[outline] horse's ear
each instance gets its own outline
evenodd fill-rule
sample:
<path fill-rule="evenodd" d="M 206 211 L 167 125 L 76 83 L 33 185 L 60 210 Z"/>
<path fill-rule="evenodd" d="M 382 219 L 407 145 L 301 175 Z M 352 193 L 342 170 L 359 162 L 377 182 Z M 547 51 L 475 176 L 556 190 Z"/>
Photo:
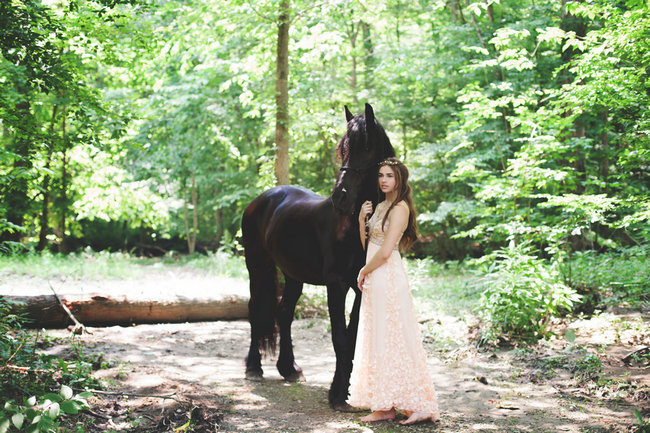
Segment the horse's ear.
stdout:
<path fill-rule="evenodd" d="M 374 125 L 375 121 L 375 118 L 373 109 L 371 105 L 367 103 L 365 105 L 365 113 L 366 127 L 368 127 L 368 125 Z"/>
<path fill-rule="evenodd" d="M 353 119 L 354 116 L 350 111 L 347 106 L 348 105 L 344 105 L 345 111 L 346 119 L 348 122 Z"/>

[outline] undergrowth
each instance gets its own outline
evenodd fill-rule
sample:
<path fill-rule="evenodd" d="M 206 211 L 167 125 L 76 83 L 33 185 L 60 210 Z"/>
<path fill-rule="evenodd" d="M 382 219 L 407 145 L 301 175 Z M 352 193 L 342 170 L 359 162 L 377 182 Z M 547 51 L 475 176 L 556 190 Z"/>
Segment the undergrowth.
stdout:
<path fill-rule="evenodd" d="M 86 353 L 83 346 L 72 337 L 70 341 L 70 353 L 61 356 L 46 354 L 43 350 L 53 343 L 48 336 L 38 331 L 30 331 L 23 329 L 24 320 L 22 316 L 13 312 L 15 310 L 5 298 L 0 297 L 0 394 L 2 398 L 0 406 L 0 433 L 11 432 L 42 432 L 46 433 L 60 431 L 61 418 L 67 415 L 74 415 L 80 410 L 88 408 L 87 397 L 91 394 L 84 392 L 76 393 L 73 389 L 81 390 L 89 388 L 97 388 L 101 385 L 91 376 L 94 370 L 105 366 L 100 355 L 91 356 Z"/>
<path fill-rule="evenodd" d="M 621 306 L 649 310 L 650 306 L 650 255 L 650 246 L 645 245 L 616 249 L 603 253 L 599 253 L 592 250 L 574 253 L 562 270 L 566 282 L 573 287 L 587 291 L 598 293 L 604 307 Z"/>

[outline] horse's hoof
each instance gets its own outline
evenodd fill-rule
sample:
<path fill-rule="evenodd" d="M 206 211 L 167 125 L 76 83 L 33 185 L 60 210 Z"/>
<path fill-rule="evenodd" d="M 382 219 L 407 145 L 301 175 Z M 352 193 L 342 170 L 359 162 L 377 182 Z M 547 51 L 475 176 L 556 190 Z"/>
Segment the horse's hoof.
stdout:
<path fill-rule="evenodd" d="M 284 380 L 288 382 L 306 382 L 306 380 L 302 372 L 301 371 L 297 371 L 297 372 L 284 376 Z"/>
<path fill-rule="evenodd" d="M 353 413 L 362 412 L 365 410 L 363 409 L 352 406 L 345 402 L 340 402 L 338 403 L 331 403 L 330 405 L 333 410 L 340 412 Z"/>
<path fill-rule="evenodd" d="M 248 370 L 250 371 L 246 371 L 246 380 L 260 382 L 264 380 L 263 373 L 263 371 L 259 370 Z"/>

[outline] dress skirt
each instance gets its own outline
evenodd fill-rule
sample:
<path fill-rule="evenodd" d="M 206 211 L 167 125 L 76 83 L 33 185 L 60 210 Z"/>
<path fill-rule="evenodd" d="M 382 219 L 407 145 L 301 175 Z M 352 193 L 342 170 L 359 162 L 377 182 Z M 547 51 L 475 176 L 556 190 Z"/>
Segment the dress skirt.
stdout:
<path fill-rule="evenodd" d="M 349 404 L 356 407 L 368 408 L 373 411 L 394 409 L 439 414 L 434 385 L 429 374 L 419 326 L 406 272 L 398 250 L 394 250 L 387 262 L 376 269 L 367 276 L 362 294 L 360 317 L 354 361 L 351 377 Z M 367 260 L 373 257 L 380 247 L 377 243 L 368 242 Z"/>

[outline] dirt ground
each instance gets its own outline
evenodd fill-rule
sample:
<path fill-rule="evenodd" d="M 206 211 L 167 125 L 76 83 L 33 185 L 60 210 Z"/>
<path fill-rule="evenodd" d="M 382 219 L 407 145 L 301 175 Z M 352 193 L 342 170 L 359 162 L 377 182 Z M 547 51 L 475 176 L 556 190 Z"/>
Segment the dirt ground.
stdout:
<path fill-rule="evenodd" d="M 519 349 L 480 352 L 466 340 L 469 330 L 462 319 L 444 316 L 423 324 L 427 329 L 426 347 L 429 354 L 429 369 L 436 385 L 442 414 L 442 422 L 405 427 L 393 421 L 368 424 L 357 421 L 359 414 L 333 412 L 327 404 L 327 392 L 334 370 L 335 360 L 326 318 L 296 319 L 293 327 L 296 361 L 304 370 L 306 383 L 285 383 L 276 371 L 274 358 L 264 360 L 265 382 L 245 381 L 243 360 L 248 348 L 249 324 L 245 321 L 142 325 L 124 327 L 90 328 L 91 333 L 76 337 L 85 343 L 89 353 L 100 354 L 108 367 L 95 373 L 109 391 L 91 398 L 91 410 L 85 414 L 87 432 L 299 432 L 322 433 L 369 432 L 641 432 L 632 414 L 636 407 L 647 420 L 650 415 L 650 368 L 646 365 L 623 365 L 619 358 L 629 350 L 650 342 L 648 316 L 633 312 L 626 323 L 620 320 L 620 315 L 606 314 L 569 325 L 578 336 L 573 344 L 560 337 L 525 350 Z M 571 370 L 560 366 L 595 352 L 602 361 L 602 369 L 611 380 L 597 385 L 594 380 L 578 380 Z M 48 351 L 62 353 L 68 350 L 69 332 L 65 330 L 48 331 L 58 343 Z M 633 326 L 616 327 L 621 323 L 637 324 Z"/>

